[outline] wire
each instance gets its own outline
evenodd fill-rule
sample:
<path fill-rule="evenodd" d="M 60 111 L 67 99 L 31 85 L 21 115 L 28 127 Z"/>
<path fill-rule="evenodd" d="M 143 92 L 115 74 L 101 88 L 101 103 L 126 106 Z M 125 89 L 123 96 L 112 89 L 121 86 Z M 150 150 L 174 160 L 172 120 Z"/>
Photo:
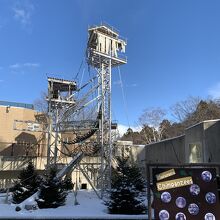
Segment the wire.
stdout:
<path fill-rule="evenodd" d="M 75 82 L 78 78 L 78 76 L 80 72 L 84 62 L 85 58 L 84 56 L 81 62 L 80 66 L 77 73 L 76 72 L 76 76 L 74 78 Z"/>
<path fill-rule="evenodd" d="M 82 84 L 84 76 L 85 71 L 85 67 L 84 66 L 83 70 L 80 82 L 79 87 L 80 88 Z"/>
<path fill-rule="evenodd" d="M 176 151 L 172 140 L 171 141 L 172 149 L 173 149 L 175 156 L 179 164 L 181 164 L 181 162 L 178 156 Z M 165 144 L 166 146 L 166 141 Z"/>
<path fill-rule="evenodd" d="M 120 84 L 122 93 L 123 102 L 126 116 L 126 119 L 129 127 L 130 129 L 130 123 L 128 115 L 128 110 L 127 105 L 126 98 L 124 90 L 123 85 L 121 74 L 120 68 L 118 65 L 118 71 Z"/>

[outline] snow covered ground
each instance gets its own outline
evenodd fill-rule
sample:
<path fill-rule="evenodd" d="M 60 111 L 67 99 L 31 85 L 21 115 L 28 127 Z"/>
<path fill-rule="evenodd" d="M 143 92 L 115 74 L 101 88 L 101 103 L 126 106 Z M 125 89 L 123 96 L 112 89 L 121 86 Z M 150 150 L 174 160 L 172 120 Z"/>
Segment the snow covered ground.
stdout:
<path fill-rule="evenodd" d="M 147 219 L 147 215 L 116 215 L 108 214 L 105 206 L 102 200 L 98 199 L 94 191 L 82 190 L 78 191 L 77 200 L 79 203 L 79 205 L 74 205 L 74 197 L 73 193 L 69 193 L 65 207 L 64 205 L 55 209 L 39 209 L 34 211 L 30 211 L 22 210 L 16 213 L 15 209 L 16 205 L 5 204 L 5 198 L 0 196 L 0 218 L 20 218 L 31 219 L 29 218 L 38 219 L 45 219 L 49 218 L 56 219 L 62 218 L 63 219 L 68 218 L 77 219 Z"/>

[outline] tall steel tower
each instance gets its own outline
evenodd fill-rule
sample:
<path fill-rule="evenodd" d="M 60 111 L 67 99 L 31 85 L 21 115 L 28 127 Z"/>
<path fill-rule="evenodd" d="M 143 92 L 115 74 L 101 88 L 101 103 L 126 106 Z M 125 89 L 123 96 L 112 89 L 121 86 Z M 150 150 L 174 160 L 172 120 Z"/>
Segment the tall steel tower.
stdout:
<path fill-rule="evenodd" d="M 118 31 L 112 27 L 106 24 L 102 24 L 99 26 L 94 26 L 89 28 L 88 31 L 87 58 L 88 65 L 94 68 L 97 72 L 98 78 L 98 82 L 100 86 L 98 90 L 98 95 L 99 99 L 98 104 L 101 109 L 101 117 L 99 125 L 99 133 L 98 137 L 99 143 L 101 150 L 101 160 L 100 185 L 101 189 L 109 188 L 110 186 L 111 173 L 112 151 L 112 122 L 111 107 L 112 103 L 111 98 L 111 80 L 112 68 L 127 63 L 127 58 L 123 55 L 125 52 L 125 48 L 127 44 L 126 40 L 121 38 Z"/>

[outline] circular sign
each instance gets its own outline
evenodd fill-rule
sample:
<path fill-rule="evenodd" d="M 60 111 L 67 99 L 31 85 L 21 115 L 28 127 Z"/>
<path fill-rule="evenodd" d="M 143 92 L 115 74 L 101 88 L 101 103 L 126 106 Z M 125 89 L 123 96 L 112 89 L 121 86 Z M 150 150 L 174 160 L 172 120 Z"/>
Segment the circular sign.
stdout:
<path fill-rule="evenodd" d="M 175 219 L 178 220 L 186 220 L 186 217 L 184 213 L 183 213 L 180 212 L 176 214 Z"/>
<path fill-rule="evenodd" d="M 201 176 L 203 180 L 203 181 L 208 182 L 210 182 L 212 179 L 212 174 L 208 171 L 203 171 L 201 175 Z"/>
<path fill-rule="evenodd" d="M 207 203 L 212 204 L 216 203 L 216 197 L 214 193 L 210 192 L 208 192 L 207 194 L 206 192 L 205 198 L 207 202 Z"/>
<path fill-rule="evenodd" d="M 169 203 L 171 200 L 171 194 L 168 192 L 163 192 L 161 195 L 161 200 L 165 203 Z"/>
<path fill-rule="evenodd" d="M 185 198 L 181 197 L 178 197 L 176 200 L 176 206 L 179 208 L 184 208 L 186 206 L 186 202 Z"/>
<path fill-rule="evenodd" d="M 199 194 L 200 192 L 200 187 L 196 184 L 192 184 L 190 187 L 190 193 L 195 196 Z"/>
<path fill-rule="evenodd" d="M 169 212 L 165 210 L 161 210 L 159 213 L 159 216 L 160 220 L 169 220 Z"/>
<path fill-rule="evenodd" d="M 216 220 L 215 216 L 211 213 L 207 213 L 204 218 L 204 220 Z"/>
<path fill-rule="evenodd" d="M 199 212 L 199 208 L 197 204 L 193 203 L 188 206 L 188 210 L 191 215 L 197 215 Z"/>

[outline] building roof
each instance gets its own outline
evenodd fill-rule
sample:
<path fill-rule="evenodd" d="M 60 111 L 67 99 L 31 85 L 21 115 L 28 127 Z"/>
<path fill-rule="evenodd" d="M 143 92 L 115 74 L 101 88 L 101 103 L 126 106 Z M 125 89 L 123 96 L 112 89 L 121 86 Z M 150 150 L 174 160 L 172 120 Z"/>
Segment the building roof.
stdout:
<path fill-rule="evenodd" d="M 184 134 L 174 137 L 161 140 L 162 141 L 154 142 L 144 145 L 147 146 L 148 146 L 160 143 L 168 141 L 174 140 L 178 138 L 181 138 L 185 136 L 185 134 Z"/>
<path fill-rule="evenodd" d="M 184 134 L 170 138 L 164 139 L 160 141 L 156 142 L 153 142 L 145 145 L 145 146 L 149 146 L 151 145 L 160 143 L 172 140 L 183 137 L 186 135 Z M 208 120 L 202 121 L 191 126 L 186 128 L 185 131 L 197 126 L 204 123 L 212 122 L 216 122 L 220 121 L 220 119 L 215 119 L 211 120 Z"/>
<path fill-rule="evenodd" d="M 29 109 L 34 109 L 34 105 L 32 104 L 22 103 L 14 102 L 4 101 L 0 101 L 0 106 L 6 106 L 13 107 L 17 107 Z"/>
<path fill-rule="evenodd" d="M 213 119 L 211 120 L 207 120 L 199 122 L 191 126 L 186 128 L 185 130 L 187 130 L 197 126 L 204 123 L 212 122 L 216 122 L 220 121 L 220 119 Z"/>
<path fill-rule="evenodd" d="M 111 26 L 106 23 L 101 23 L 101 25 L 97 26 L 92 26 L 87 30 L 92 31 L 96 30 L 100 32 L 108 35 L 110 34 L 116 37 L 118 37 L 119 33 L 119 31 L 115 28 Z"/>

